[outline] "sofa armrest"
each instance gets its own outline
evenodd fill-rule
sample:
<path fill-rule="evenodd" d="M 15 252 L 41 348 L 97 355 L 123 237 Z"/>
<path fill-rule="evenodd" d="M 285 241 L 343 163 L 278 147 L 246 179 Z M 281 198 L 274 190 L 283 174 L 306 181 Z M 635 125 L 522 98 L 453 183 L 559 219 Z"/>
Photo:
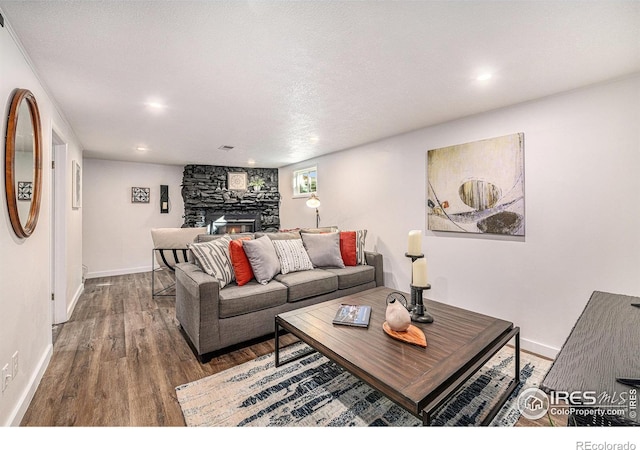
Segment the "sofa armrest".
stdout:
<path fill-rule="evenodd" d="M 374 266 L 375 272 L 375 276 L 376 286 L 384 286 L 384 282 L 383 259 L 382 254 L 376 252 L 370 251 L 365 251 L 365 258 L 367 265 Z"/>
<path fill-rule="evenodd" d="M 213 277 L 202 271 L 197 265 L 190 263 L 176 264 L 176 317 L 178 321 L 190 340 L 192 345 L 199 356 L 209 352 L 220 341 L 219 330 L 219 282 Z"/>

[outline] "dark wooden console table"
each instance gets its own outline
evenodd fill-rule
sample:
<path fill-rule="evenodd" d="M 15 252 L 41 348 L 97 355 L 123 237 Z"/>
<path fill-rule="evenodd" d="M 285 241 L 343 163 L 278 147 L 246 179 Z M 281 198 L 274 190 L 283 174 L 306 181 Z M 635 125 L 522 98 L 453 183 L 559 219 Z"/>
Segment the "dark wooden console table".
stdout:
<path fill-rule="evenodd" d="M 582 393 L 586 391 L 595 392 L 595 396 L 631 393 L 635 387 L 622 384 L 615 380 L 620 377 L 640 378 L 640 308 L 631 304 L 640 303 L 640 297 L 635 297 L 596 291 L 591 296 L 585 308 L 541 384 L 541 388 L 548 393 L 554 392 Z M 625 418 L 638 422 L 637 416 L 640 406 L 627 403 L 628 413 Z M 588 408 L 587 401 L 580 403 Z M 634 389 L 640 393 L 640 388 Z"/>

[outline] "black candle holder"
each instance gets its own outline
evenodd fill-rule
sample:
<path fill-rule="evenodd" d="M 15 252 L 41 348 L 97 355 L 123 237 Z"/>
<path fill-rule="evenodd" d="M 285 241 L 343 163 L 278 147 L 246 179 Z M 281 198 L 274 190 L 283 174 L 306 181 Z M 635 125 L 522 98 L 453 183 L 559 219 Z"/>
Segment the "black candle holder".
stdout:
<path fill-rule="evenodd" d="M 411 288 L 411 297 L 410 304 L 406 306 L 408 307 L 407 308 L 410 313 L 414 311 L 416 306 L 416 295 L 415 291 Z M 414 255 L 405 252 L 405 256 L 411 258 L 412 265 L 417 259 L 420 259 L 424 257 L 424 254 Z M 413 269 L 412 271 L 412 278 L 411 282 L 412 281 L 411 285 L 413 285 Z"/>
<path fill-rule="evenodd" d="M 431 288 L 430 283 L 425 286 L 416 286 L 412 284 L 411 287 L 411 295 L 413 299 L 415 295 L 415 305 L 411 313 L 411 320 L 415 322 L 426 323 L 430 323 L 434 322 L 433 316 L 426 312 L 424 305 L 423 296 L 423 291 Z"/>
<path fill-rule="evenodd" d="M 410 313 L 412 321 L 423 323 L 432 323 L 434 320 L 433 316 L 425 312 L 423 297 L 423 290 L 430 289 L 431 287 L 429 283 L 427 286 L 417 286 L 413 285 L 413 270 L 412 273 L 411 294 L 411 303 L 406 307 Z M 424 258 L 424 254 L 414 255 L 405 252 L 405 256 L 411 258 L 412 264 L 418 259 Z"/>

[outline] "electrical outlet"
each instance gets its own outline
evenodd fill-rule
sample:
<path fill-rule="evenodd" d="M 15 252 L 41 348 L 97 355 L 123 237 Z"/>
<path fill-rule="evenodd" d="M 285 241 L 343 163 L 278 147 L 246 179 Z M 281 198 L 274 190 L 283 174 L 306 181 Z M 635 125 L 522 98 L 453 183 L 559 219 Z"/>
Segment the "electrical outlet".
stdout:
<path fill-rule="evenodd" d="M 2 369 L 2 392 L 4 392 L 8 384 L 11 380 L 11 375 L 9 367 L 9 364 L 5 364 L 5 365 Z"/>
<path fill-rule="evenodd" d="M 18 357 L 19 353 L 17 350 L 12 356 L 11 362 L 12 364 L 12 370 L 11 375 L 12 373 L 12 379 L 15 379 L 17 375 L 19 367 L 19 363 Z"/>

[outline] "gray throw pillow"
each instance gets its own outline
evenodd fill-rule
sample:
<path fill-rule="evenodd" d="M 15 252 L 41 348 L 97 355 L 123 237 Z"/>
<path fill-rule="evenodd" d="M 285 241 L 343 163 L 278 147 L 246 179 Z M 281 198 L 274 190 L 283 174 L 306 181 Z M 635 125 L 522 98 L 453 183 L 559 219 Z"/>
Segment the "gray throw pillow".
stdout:
<path fill-rule="evenodd" d="M 340 249 L 340 232 L 334 232 L 332 233 L 317 234 L 315 233 L 301 233 L 302 240 L 312 263 L 314 267 L 330 267 L 345 268 Z"/>
<path fill-rule="evenodd" d="M 273 244 L 270 238 L 265 236 L 256 239 L 243 241 L 243 248 L 253 271 L 255 279 L 261 284 L 265 285 L 276 275 L 280 272 L 280 263 Z"/>

